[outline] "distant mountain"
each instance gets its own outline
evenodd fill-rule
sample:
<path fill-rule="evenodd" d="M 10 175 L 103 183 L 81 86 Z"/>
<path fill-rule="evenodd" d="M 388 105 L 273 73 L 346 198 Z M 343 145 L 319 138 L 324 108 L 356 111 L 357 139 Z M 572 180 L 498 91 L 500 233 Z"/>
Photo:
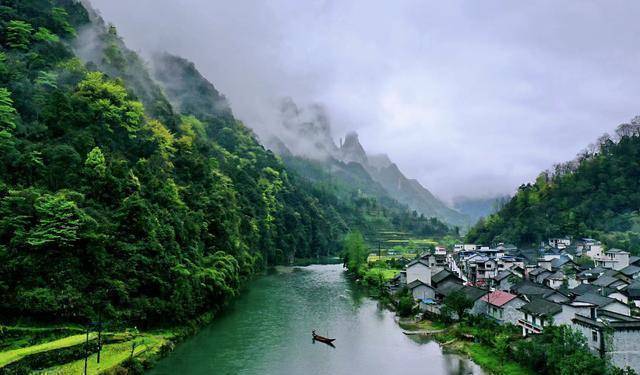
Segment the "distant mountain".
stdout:
<path fill-rule="evenodd" d="M 454 198 L 453 205 L 455 209 L 469 217 L 472 223 L 476 222 L 480 219 L 498 211 L 501 207 L 509 201 L 510 197 L 507 195 L 481 198 L 459 197 Z"/>
<path fill-rule="evenodd" d="M 386 154 L 368 155 L 355 132 L 348 133 L 339 145 L 335 144 L 328 117 L 321 106 L 315 105 L 308 108 L 299 108 L 292 99 L 288 98 L 283 101 L 281 108 L 283 127 L 279 135 L 272 137 L 266 142 L 267 146 L 279 155 L 307 158 L 323 162 L 326 170 L 330 171 L 345 181 L 359 181 L 356 185 L 360 189 L 381 198 L 392 199 L 427 217 L 435 217 L 452 225 L 464 227 L 470 223 L 469 218 L 463 214 L 447 206 L 416 180 L 407 178 Z M 363 173 L 369 177 L 362 179 Z M 358 170 L 357 174 L 353 176 L 354 170 Z"/>

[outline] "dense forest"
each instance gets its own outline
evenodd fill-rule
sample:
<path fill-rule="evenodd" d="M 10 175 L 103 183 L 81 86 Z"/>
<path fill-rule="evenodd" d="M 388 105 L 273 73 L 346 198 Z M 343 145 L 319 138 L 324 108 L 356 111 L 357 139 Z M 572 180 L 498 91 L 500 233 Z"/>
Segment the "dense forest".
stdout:
<path fill-rule="evenodd" d="M 349 230 L 370 228 L 373 201 L 340 197 L 335 190 L 288 171 L 281 159 L 260 145 L 251 131 L 234 117 L 225 98 L 185 60 L 165 54 L 156 56 L 149 66 L 125 46 L 113 26 L 106 25 L 91 11 L 75 0 L 0 0 L 0 296 L 0 315 L 7 321 L 18 317 L 84 322 L 99 316 L 143 326 L 178 323 L 218 308 L 238 292 L 241 283 L 266 265 L 289 263 L 295 258 L 337 254 L 341 249 L 341 240 Z M 376 217 L 403 227 L 422 229 L 430 221 L 402 210 L 389 214 L 380 210 Z M 430 224 L 440 232 L 449 229 L 437 221 Z"/>
<path fill-rule="evenodd" d="M 630 250 L 636 254 L 640 253 L 640 141 L 640 116 L 627 123 L 620 125 L 613 136 L 604 135 L 577 156 L 575 160 L 555 166 L 553 171 L 546 171 L 540 174 L 535 182 L 520 186 L 517 193 L 500 211 L 482 220 L 468 232 L 466 241 L 486 244 L 508 242 L 523 245 L 537 244 L 549 237 L 570 235 L 575 238 L 590 237 L 601 239 L 608 247 L 618 247 Z"/>

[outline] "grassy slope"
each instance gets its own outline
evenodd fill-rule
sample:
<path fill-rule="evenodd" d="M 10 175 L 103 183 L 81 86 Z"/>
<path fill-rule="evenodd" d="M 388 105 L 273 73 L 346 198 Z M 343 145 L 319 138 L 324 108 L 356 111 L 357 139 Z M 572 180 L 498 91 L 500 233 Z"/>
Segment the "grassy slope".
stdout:
<path fill-rule="evenodd" d="M 97 364 L 97 354 L 91 355 L 87 362 L 89 374 L 97 374 L 113 368 L 124 362 L 131 356 L 132 344 L 136 343 L 133 355 L 136 357 L 143 355 L 153 354 L 166 342 L 167 336 L 162 334 L 158 335 L 150 334 L 144 334 L 134 340 L 114 344 L 104 345 L 101 355 L 101 362 Z M 41 373 L 61 375 L 66 374 L 82 374 L 84 370 L 84 359 L 43 370 Z"/>
<path fill-rule="evenodd" d="M 80 334 L 67 337 L 49 342 L 17 349 L 1 352 L 0 353 L 0 367 L 5 366 L 22 358 L 29 355 L 72 346 L 82 344 L 86 339 L 86 334 Z M 97 337 L 96 333 L 89 334 L 89 339 L 91 340 Z"/>

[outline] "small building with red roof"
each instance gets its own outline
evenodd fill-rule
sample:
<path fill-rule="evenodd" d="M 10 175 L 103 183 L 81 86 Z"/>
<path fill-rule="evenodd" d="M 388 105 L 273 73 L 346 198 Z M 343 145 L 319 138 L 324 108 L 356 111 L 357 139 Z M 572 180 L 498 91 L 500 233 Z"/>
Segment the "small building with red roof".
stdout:
<path fill-rule="evenodd" d="M 482 297 L 481 300 L 483 302 L 484 314 L 502 324 L 510 323 L 515 325 L 522 314 L 518 309 L 528 302 L 514 294 L 498 290 L 496 290 Z"/>

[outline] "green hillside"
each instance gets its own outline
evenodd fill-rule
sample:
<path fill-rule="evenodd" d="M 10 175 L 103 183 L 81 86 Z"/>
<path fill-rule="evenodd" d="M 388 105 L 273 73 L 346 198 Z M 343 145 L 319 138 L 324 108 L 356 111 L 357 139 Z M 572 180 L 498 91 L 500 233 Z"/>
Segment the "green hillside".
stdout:
<path fill-rule="evenodd" d="M 224 97 L 187 60 L 164 54 L 153 59 L 151 71 L 135 52 L 128 50 L 113 26 L 106 25 L 90 10 L 74 0 L 14 0 L 0 2 L 0 259 L 0 315 L 5 322 L 26 318 L 45 321 L 86 322 L 100 316 L 140 327 L 180 323 L 222 307 L 252 274 L 268 265 L 288 264 L 297 259 L 339 254 L 344 234 L 355 228 L 373 234 L 379 229 L 448 232 L 443 223 L 429 221 L 397 206 L 392 213 L 372 196 L 354 194 L 325 181 L 301 176 L 260 145 L 253 133 L 234 117 Z"/>
<path fill-rule="evenodd" d="M 636 118 L 628 124 L 619 125 L 614 140 L 607 136 L 601 138 L 597 146 L 580 154 L 576 160 L 556 166 L 553 172 L 548 171 L 541 174 L 534 183 L 520 186 L 517 193 L 500 211 L 480 221 L 468 234 L 466 240 L 470 242 L 487 244 L 501 242 L 510 242 L 518 244 L 535 244 L 554 236 L 592 237 L 600 239 L 611 247 L 620 247 L 631 250 L 636 254 L 640 253 L 640 159 L 640 119 Z"/>

